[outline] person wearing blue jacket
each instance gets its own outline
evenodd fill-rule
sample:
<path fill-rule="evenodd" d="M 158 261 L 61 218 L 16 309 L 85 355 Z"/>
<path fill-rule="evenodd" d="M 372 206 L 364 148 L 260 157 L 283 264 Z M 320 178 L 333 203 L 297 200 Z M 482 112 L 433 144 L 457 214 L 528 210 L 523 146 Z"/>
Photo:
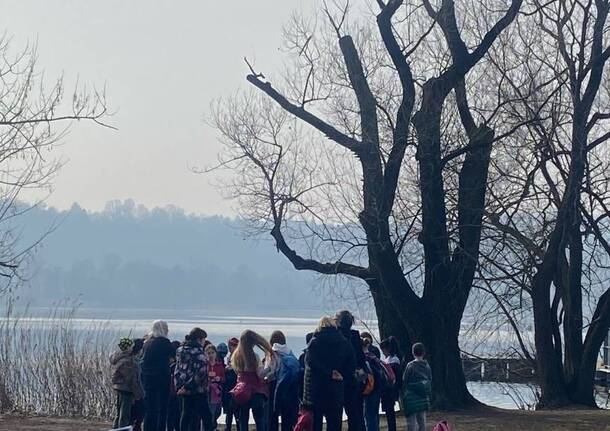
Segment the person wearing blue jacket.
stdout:
<path fill-rule="evenodd" d="M 268 423 L 268 431 L 279 431 L 279 426 L 278 421 L 281 416 L 281 431 L 292 431 L 297 421 L 299 406 L 299 382 L 301 371 L 301 366 L 298 359 L 287 346 L 285 335 L 280 331 L 274 331 L 271 336 L 270 341 L 274 354 L 271 365 L 272 373 L 268 379 L 270 383 L 270 395 Z"/>

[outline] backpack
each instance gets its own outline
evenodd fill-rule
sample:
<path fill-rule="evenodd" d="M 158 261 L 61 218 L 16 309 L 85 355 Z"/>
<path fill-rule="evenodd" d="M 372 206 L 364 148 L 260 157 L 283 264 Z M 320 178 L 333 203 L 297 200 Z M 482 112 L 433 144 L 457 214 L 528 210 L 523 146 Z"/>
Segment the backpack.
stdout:
<path fill-rule="evenodd" d="M 396 385 L 397 381 L 395 372 L 391 365 L 384 362 L 381 362 L 381 363 L 385 377 L 385 379 L 389 387 L 389 389 L 394 389 Z"/>
<path fill-rule="evenodd" d="M 443 420 L 435 425 L 433 429 L 433 431 L 452 431 L 452 429 L 448 422 Z"/>
<path fill-rule="evenodd" d="M 373 374 L 372 373 L 368 373 L 367 375 L 366 373 L 366 378 L 365 385 L 362 391 L 362 394 L 366 396 L 371 394 L 375 388 L 375 378 Z"/>
<path fill-rule="evenodd" d="M 235 386 L 230 392 L 233 398 L 233 400 L 238 406 L 242 406 L 246 404 L 251 400 L 253 395 L 251 386 L 244 382 L 238 382 Z"/>
<path fill-rule="evenodd" d="M 369 368 L 374 377 L 375 382 L 378 388 L 383 392 L 385 392 L 394 388 L 396 382 L 396 378 L 392 369 L 389 373 L 387 370 L 385 364 L 383 364 L 381 360 L 371 353 L 367 353 L 366 357 Z"/>
<path fill-rule="evenodd" d="M 292 385 L 298 383 L 300 376 L 301 368 L 301 364 L 295 356 L 291 354 L 278 354 L 280 361 L 280 368 L 278 371 L 278 376 L 281 375 L 283 376 L 283 381 L 287 384 Z"/>
<path fill-rule="evenodd" d="M 283 406 L 287 406 L 298 405 L 299 395 L 299 387 L 301 372 L 301 365 L 297 358 L 291 354 L 284 354 L 278 353 L 277 356 L 279 359 L 279 367 L 276 373 L 276 383 L 272 406 L 273 412 L 280 412 Z"/>

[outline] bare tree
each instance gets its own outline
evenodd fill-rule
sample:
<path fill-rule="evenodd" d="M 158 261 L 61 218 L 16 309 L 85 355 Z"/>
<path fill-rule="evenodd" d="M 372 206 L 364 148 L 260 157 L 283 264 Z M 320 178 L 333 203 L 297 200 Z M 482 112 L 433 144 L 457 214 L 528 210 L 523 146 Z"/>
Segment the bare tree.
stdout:
<path fill-rule="evenodd" d="M 62 164 L 53 157 L 51 150 L 64 137 L 72 122 L 82 120 L 90 121 L 105 126 L 102 121 L 107 114 L 105 94 L 80 87 L 66 97 L 63 79 L 49 82 L 37 68 L 37 54 L 35 46 L 27 46 L 18 51 L 10 44 L 11 38 L 5 35 L 0 38 L 0 275 L 2 279 L 0 291 L 9 289 L 22 280 L 22 264 L 28 257 L 37 244 L 25 245 L 19 242 L 19 233 L 15 220 L 30 208 L 17 200 L 23 191 L 30 189 L 50 190 L 51 181 Z"/>
<path fill-rule="evenodd" d="M 516 17 L 523 1 L 491 2 L 478 8 L 485 16 L 469 13 L 470 3 L 457 12 L 453 1 L 411 3 L 398 0 L 376 1 L 378 37 L 369 24 L 370 10 L 350 11 L 349 3 L 322 4 L 323 19 L 331 25 L 320 27 L 318 20 L 295 19 L 288 31 L 288 48 L 297 66 L 287 72 L 283 90 L 252 68 L 247 80 L 277 104 L 273 107 L 251 95 L 225 103 L 214 115 L 227 149 L 220 164 L 238 170 L 233 192 L 257 227 L 269 230 L 278 248 L 297 269 L 358 278 L 369 286 L 383 333 L 397 336 L 406 352 L 413 340 L 426 342 L 434 377 L 434 403 L 440 407 L 463 407 L 475 402 L 466 389 L 458 340 L 462 315 L 472 287 L 477 262 L 490 156 L 493 143 L 506 135 L 493 132 L 494 109 L 487 117 L 474 115 L 467 100 L 472 87 L 467 77 Z M 335 147 L 319 143 L 322 137 L 330 139 Z"/>
<path fill-rule="evenodd" d="M 515 300 L 512 310 L 532 308 L 535 331 L 535 353 L 542 392 L 541 406 L 549 407 L 574 403 L 595 406 L 593 385 L 596 362 L 602 342 L 610 327 L 610 311 L 607 269 L 606 229 L 607 215 L 607 150 L 603 145 L 608 138 L 608 94 L 604 84 L 607 79 L 604 69 L 610 53 L 607 43 L 609 2 L 593 0 L 584 2 L 562 0 L 539 5 L 534 24 L 523 28 L 512 47 L 522 45 L 529 59 L 523 81 L 517 82 L 511 74 L 506 75 L 517 95 L 527 88 L 536 88 L 531 96 L 518 98 L 511 116 L 528 120 L 527 128 L 520 132 L 520 150 L 505 152 L 508 166 L 498 176 L 500 186 L 491 191 L 494 203 L 488 208 L 489 246 L 493 253 L 484 257 L 482 277 L 495 282 L 486 284 L 494 295 Z"/>

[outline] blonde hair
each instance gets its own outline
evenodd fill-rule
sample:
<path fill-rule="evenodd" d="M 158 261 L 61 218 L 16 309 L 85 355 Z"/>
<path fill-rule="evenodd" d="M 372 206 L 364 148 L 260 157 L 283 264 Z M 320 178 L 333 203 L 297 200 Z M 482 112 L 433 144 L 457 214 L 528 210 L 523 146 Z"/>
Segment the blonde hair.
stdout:
<path fill-rule="evenodd" d="M 329 316 L 323 316 L 319 321 L 316 331 L 318 332 L 322 330 L 324 328 L 336 328 L 336 323 L 334 319 Z"/>
<path fill-rule="evenodd" d="M 217 350 L 215 346 L 212 344 L 208 344 L 205 348 L 204 352 L 206 355 L 210 355 L 212 353 L 217 354 Z"/>
<path fill-rule="evenodd" d="M 166 322 L 162 320 L 157 320 L 153 322 L 152 328 L 150 334 L 153 337 L 158 337 L 167 338 L 169 331 L 167 322 Z"/>
<path fill-rule="evenodd" d="M 265 354 L 269 356 L 273 354 L 271 346 L 265 338 L 253 331 L 249 330 L 246 330 L 241 334 L 238 346 L 231 358 L 231 362 L 235 370 L 239 372 L 257 371 L 259 366 L 259 361 L 254 351 L 254 347 L 259 347 Z"/>

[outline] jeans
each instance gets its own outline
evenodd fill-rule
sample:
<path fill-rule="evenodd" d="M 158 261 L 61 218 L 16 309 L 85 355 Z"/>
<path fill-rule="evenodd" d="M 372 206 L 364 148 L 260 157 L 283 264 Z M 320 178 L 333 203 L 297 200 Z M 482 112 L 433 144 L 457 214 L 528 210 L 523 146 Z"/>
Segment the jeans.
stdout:
<path fill-rule="evenodd" d="M 256 431 L 267 431 L 266 416 L 266 408 L 267 396 L 258 393 L 253 395 L 250 401 L 245 405 L 239 407 L 239 416 L 238 427 L 239 431 L 248 431 L 249 426 L 248 425 L 250 414 L 250 409 L 252 412 L 256 426 Z"/>
<path fill-rule="evenodd" d="M 224 404 L 223 408 L 225 415 L 225 431 L 231 431 L 234 417 L 237 419 L 237 414 L 236 408 L 232 400 Z M 238 423 L 236 419 L 237 428 L 238 427 Z"/>
<path fill-rule="evenodd" d="M 133 393 L 129 392 L 121 391 L 115 391 L 117 396 L 116 399 L 116 416 L 113 423 L 113 428 L 117 429 L 131 425 L 131 411 L 132 405 L 134 401 L 134 397 Z"/>
<path fill-rule="evenodd" d="M 360 389 L 360 385 L 356 382 L 352 382 L 345 385 L 345 410 L 348 420 L 348 431 L 365 431 L 365 426 L 363 414 L 363 397 L 362 392 Z"/>
<path fill-rule="evenodd" d="M 407 431 L 426 431 L 426 411 L 421 411 L 423 412 L 418 412 L 407 416 Z"/>
<path fill-rule="evenodd" d="M 396 431 L 396 420 L 395 405 L 395 401 L 394 397 L 390 397 L 384 398 L 382 395 L 382 403 L 383 409 L 386 415 L 387 427 L 387 431 Z"/>
<path fill-rule="evenodd" d="M 214 404 L 210 403 L 208 404 L 211 416 L 212 424 L 212 430 L 216 430 L 218 426 L 218 418 L 220 417 L 222 409 L 220 404 Z"/>
<path fill-rule="evenodd" d="M 278 421 L 279 417 L 281 417 L 281 431 L 292 431 L 297 422 L 298 414 L 298 400 L 295 400 L 294 405 L 286 406 L 281 406 L 278 411 L 275 412 L 271 411 L 269 417 L 269 421 L 268 431 L 279 431 L 280 429 Z M 271 408 L 272 411 L 272 405 Z"/>
<path fill-rule="evenodd" d="M 191 395 L 183 395 L 179 397 L 181 406 L 180 431 L 200 431 L 202 418 L 205 423 L 206 417 L 205 412 L 210 410 L 207 404 L 207 398 L 206 394 L 195 394 Z"/>
<path fill-rule="evenodd" d="M 380 398 L 380 394 L 378 390 L 374 390 L 372 393 L 364 397 L 364 415 L 366 427 L 366 431 L 379 431 L 379 418 Z"/>
<path fill-rule="evenodd" d="M 144 431 L 166 431 L 167 414 L 170 386 L 170 374 L 165 375 L 144 375 L 145 404 L 146 408 L 144 423 Z"/>
<path fill-rule="evenodd" d="M 291 392 L 285 390 L 280 392 L 281 399 L 277 400 L 275 399 L 276 391 L 276 382 L 272 382 L 270 385 L 270 396 L 268 402 L 268 431 L 280 431 L 279 420 L 281 416 L 281 431 L 292 431 L 298 419 L 299 403 L 298 391 Z"/>

